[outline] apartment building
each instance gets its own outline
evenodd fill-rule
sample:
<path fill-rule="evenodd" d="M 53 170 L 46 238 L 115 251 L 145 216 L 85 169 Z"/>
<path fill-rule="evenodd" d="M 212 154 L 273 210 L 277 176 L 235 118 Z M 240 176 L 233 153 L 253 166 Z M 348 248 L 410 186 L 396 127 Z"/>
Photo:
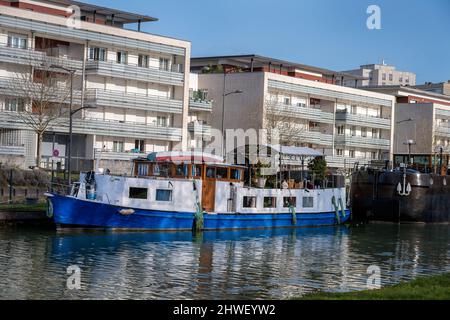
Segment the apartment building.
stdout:
<path fill-rule="evenodd" d="M 336 85 L 337 80 L 350 75 L 320 68 L 254 55 L 193 58 L 191 62 L 191 72 L 198 74 L 198 86 L 208 91 L 208 97 L 214 101 L 211 122 L 212 127 L 221 130 L 223 121 L 224 129 L 267 129 L 268 114 L 287 119 L 293 126 L 295 135 L 284 142 L 282 131 L 280 141 L 285 144 L 310 147 L 323 152 L 330 167 L 342 169 L 352 169 L 356 162 L 362 165 L 374 160 L 392 159 L 394 111 L 395 98 L 389 95 Z M 227 98 L 223 106 L 223 96 Z"/>
<path fill-rule="evenodd" d="M 188 147 L 189 150 L 205 150 L 211 138 L 211 122 L 213 101 L 208 96 L 208 90 L 198 86 L 198 74 L 191 72 L 189 81 L 190 93 L 188 120 L 188 133 L 189 131 L 188 140 L 189 138 Z"/>
<path fill-rule="evenodd" d="M 32 0 L 1 0 L 0 8 L 0 162 L 12 162 L 26 166 L 35 165 L 37 143 L 36 134 L 16 116 L 22 108 L 32 108 L 24 104 L 17 92 L 12 92 L 10 83 L 16 79 L 18 74 L 28 74 L 34 78 L 44 64 L 51 64 L 55 74 L 73 73 L 73 110 L 82 107 L 89 107 L 73 115 L 72 170 L 86 170 L 94 167 L 97 160 L 100 166 L 121 172 L 128 172 L 129 159 L 155 151 L 186 150 L 191 144 L 188 128 L 188 117 L 194 119 L 197 113 L 208 112 L 210 104 L 189 98 L 190 42 L 141 32 L 141 23 L 157 20 L 151 17 L 73 1 L 63 0 L 40 1 Z M 56 160 L 62 168 L 66 165 L 69 125 L 69 117 L 51 123 L 43 139 L 41 165 L 48 166 L 54 158 L 53 149 L 58 150 L 59 156 Z M 71 5 L 76 5 L 82 14 L 77 26 L 72 26 L 67 20 L 73 13 Z M 128 29 L 130 24 L 137 24 L 137 30 Z M 42 62 L 30 66 L 30 60 Z M 68 107 L 70 98 L 63 101 Z M 192 107 L 190 112 L 189 101 Z"/>
<path fill-rule="evenodd" d="M 449 163 L 450 145 L 450 96 L 409 87 L 399 86 L 387 86 L 383 87 L 371 87 L 366 89 L 373 91 L 392 95 L 396 97 L 395 117 L 394 150 L 394 163 L 407 163 L 409 159 L 418 169 L 432 171 L 436 169 L 440 158 L 441 146 L 443 154 L 443 170 L 446 171 Z"/>
<path fill-rule="evenodd" d="M 391 85 L 407 85 L 414 86 L 416 83 L 416 74 L 411 72 L 397 70 L 395 66 L 387 65 L 384 61 L 380 64 L 371 64 L 363 65 L 358 69 L 343 71 L 343 73 L 350 74 L 360 78 L 345 77 L 342 79 L 337 79 L 336 83 L 342 85 L 352 87 L 378 86 Z"/>

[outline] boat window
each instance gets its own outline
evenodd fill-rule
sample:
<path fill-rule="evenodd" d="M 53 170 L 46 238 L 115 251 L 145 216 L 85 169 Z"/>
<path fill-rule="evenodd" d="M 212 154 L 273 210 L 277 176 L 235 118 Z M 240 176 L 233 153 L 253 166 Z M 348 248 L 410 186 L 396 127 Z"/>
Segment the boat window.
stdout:
<path fill-rule="evenodd" d="M 241 180 L 241 170 L 239 169 L 231 169 L 230 174 L 230 178 L 234 180 Z"/>
<path fill-rule="evenodd" d="M 296 207 L 296 199 L 297 201 L 296 197 L 284 197 L 283 200 L 284 207 L 286 208 L 291 206 Z"/>
<path fill-rule="evenodd" d="M 191 173 L 193 177 L 201 177 L 201 166 L 196 165 L 192 165 L 192 173 Z"/>
<path fill-rule="evenodd" d="M 175 175 L 178 176 L 187 177 L 188 173 L 188 166 L 184 164 L 181 164 L 176 166 L 176 170 Z"/>
<path fill-rule="evenodd" d="M 264 197 L 264 208 L 276 208 L 276 197 Z"/>
<path fill-rule="evenodd" d="M 157 189 L 156 192 L 156 201 L 163 201 L 168 202 L 172 201 L 172 190 Z"/>
<path fill-rule="evenodd" d="M 216 170 L 216 174 L 218 179 L 227 179 L 228 177 L 228 169 L 226 168 L 218 167 Z"/>
<path fill-rule="evenodd" d="M 148 190 L 147 188 L 143 188 L 131 187 L 129 189 L 129 198 L 132 199 L 147 199 L 148 195 Z"/>
<path fill-rule="evenodd" d="M 148 171 L 149 167 L 148 164 L 140 163 L 138 165 L 138 176 L 146 176 L 148 175 Z"/>
<path fill-rule="evenodd" d="M 212 167 L 207 167 L 206 172 L 206 177 L 209 178 L 216 178 L 216 168 Z"/>
<path fill-rule="evenodd" d="M 254 196 L 244 196 L 243 199 L 243 207 L 246 208 L 256 208 L 256 197 Z"/>
<path fill-rule="evenodd" d="M 312 197 L 303 197 L 303 208 L 310 208 L 314 207 L 314 198 Z"/>

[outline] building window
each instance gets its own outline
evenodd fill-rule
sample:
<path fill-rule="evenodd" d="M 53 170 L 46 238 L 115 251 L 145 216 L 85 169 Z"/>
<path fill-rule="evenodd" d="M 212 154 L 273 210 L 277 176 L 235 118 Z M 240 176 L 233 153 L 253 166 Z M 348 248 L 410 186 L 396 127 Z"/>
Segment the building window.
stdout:
<path fill-rule="evenodd" d="M 314 198 L 312 197 L 303 197 L 303 201 L 302 201 L 303 203 L 302 204 L 303 208 L 313 208 L 314 206 Z"/>
<path fill-rule="evenodd" d="M 371 158 L 372 160 L 376 160 L 377 158 L 377 152 L 371 152 Z"/>
<path fill-rule="evenodd" d="M 363 137 L 367 137 L 367 128 L 363 127 L 361 129 L 361 136 Z"/>
<path fill-rule="evenodd" d="M 285 97 L 284 100 L 284 105 L 291 105 L 291 101 L 289 97 Z"/>
<path fill-rule="evenodd" d="M 399 78 L 399 82 L 403 82 L 403 77 L 401 75 Z"/>
<path fill-rule="evenodd" d="M 167 117 L 163 116 L 157 116 L 157 126 L 163 127 L 167 127 L 168 126 L 167 121 Z"/>
<path fill-rule="evenodd" d="M 118 51 L 117 54 L 117 63 L 122 64 L 127 64 L 127 52 L 123 51 Z"/>
<path fill-rule="evenodd" d="M 10 47 L 24 49 L 28 48 L 27 47 L 27 37 L 23 35 L 10 35 L 8 36 L 7 45 Z"/>
<path fill-rule="evenodd" d="M 387 79 L 386 74 L 387 73 L 383 73 L 382 76 L 382 80 L 386 80 Z"/>
<path fill-rule="evenodd" d="M 5 111 L 11 111 L 13 112 L 24 111 L 24 108 L 25 104 L 23 99 L 14 98 L 12 99 L 6 99 L 5 102 Z"/>
<path fill-rule="evenodd" d="M 137 199 L 146 200 L 148 196 L 148 190 L 147 188 L 143 188 L 131 187 L 129 189 L 129 198 L 132 199 Z"/>
<path fill-rule="evenodd" d="M 343 156 L 344 152 L 343 154 L 343 149 L 336 149 L 336 155 L 339 156 Z"/>
<path fill-rule="evenodd" d="M 283 207 L 286 208 L 291 206 L 295 208 L 296 206 L 296 197 L 284 197 L 283 200 Z"/>
<path fill-rule="evenodd" d="M 169 71 L 169 59 L 165 58 L 160 58 L 159 61 L 159 69 L 165 71 Z"/>
<path fill-rule="evenodd" d="M 258 199 L 254 196 L 244 196 L 243 199 L 243 207 L 246 208 L 256 208 L 256 199 Z"/>
<path fill-rule="evenodd" d="M 135 147 L 134 151 L 136 152 L 143 153 L 145 152 L 145 140 L 135 140 Z"/>
<path fill-rule="evenodd" d="M 337 134 L 340 135 L 344 135 L 345 133 L 345 126 L 343 125 L 339 126 L 337 128 Z"/>
<path fill-rule="evenodd" d="M 264 208 L 276 208 L 276 197 L 264 197 Z"/>
<path fill-rule="evenodd" d="M 94 47 L 90 47 L 89 50 L 89 60 L 98 61 L 106 61 L 106 49 L 104 48 Z"/>
<path fill-rule="evenodd" d="M 172 201 L 172 190 L 158 189 L 156 191 L 156 201 L 159 201 L 168 202 Z"/>
<path fill-rule="evenodd" d="M 141 67 L 148 68 L 149 66 L 149 56 L 147 55 L 139 55 L 138 60 L 138 66 Z"/>
<path fill-rule="evenodd" d="M 409 83 L 409 78 L 406 78 L 405 81 L 407 83 Z"/>
<path fill-rule="evenodd" d="M 138 176 L 147 176 L 149 171 L 149 165 L 147 164 L 139 163 L 138 166 L 137 170 L 138 174 Z"/>
<path fill-rule="evenodd" d="M 114 141 L 113 144 L 113 151 L 116 152 L 124 152 L 124 142 L 122 141 Z"/>
<path fill-rule="evenodd" d="M 355 150 L 349 150 L 349 157 L 351 158 L 355 158 Z"/>
<path fill-rule="evenodd" d="M 389 74 L 389 81 L 393 81 L 393 74 Z"/>
<path fill-rule="evenodd" d="M 352 126 L 351 129 L 351 136 L 356 136 L 356 126 Z"/>
<path fill-rule="evenodd" d="M 372 138 L 378 139 L 379 137 L 379 130 L 377 129 L 372 129 Z"/>

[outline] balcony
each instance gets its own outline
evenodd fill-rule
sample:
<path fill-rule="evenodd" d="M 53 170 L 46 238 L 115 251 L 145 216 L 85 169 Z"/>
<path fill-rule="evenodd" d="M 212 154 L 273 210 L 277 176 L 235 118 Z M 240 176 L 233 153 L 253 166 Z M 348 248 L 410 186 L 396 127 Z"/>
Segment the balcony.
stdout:
<path fill-rule="evenodd" d="M 3 95 L 17 97 L 23 97 L 23 95 L 20 91 L 26 90 L 31 87 L 31 83 L 20 83 L 23 81 L 20 79 L 10 78 L 4 77 L 0 77 L 0 94 Z M 59 103 L 62 99 L 62 97 L 66 97 L 64 103 L 70 103 L 70 91 L 60 90 L 55 89 L 48 87 L 49 90 L 46 90 L 46 93 L 40 95 L 40 87 L 38 84 L 35 89 L 37 93 L 35 97 L 48 99 L 48 101 Z M 82 92 L 79 90 L 74 90 L 73 95 L 73 100 L 74 104 L 80 104 L 81 102 Z M 50 95 L 52 92 L 54 95 L 54 100 Z"/>
<path fill-rule="evenodd" d="M 344 111 L 336 111 L 336 121 L 342 121 L 350 125 L 354 125 L 381 129 L 390 130 L 391 128 L 391 120 L 384 118 L 367 116 L 358 114 L 354 114 Z"/>
<path fill-rule="evenodd" d="M 333 135 L 329 134 L 322 133 L 319 131 L 305 131 L 297 134 L 295 138 L 296 142 L 304 143 L 308 143 L 317 145 L 326 146 L 332 146 Z"/>
<path fill-rule="evenodd" d="M 189 109 L 192 111 L 211 112 L 212 112 L 212 104 L 213 102 L 209 100 L 200 100 L 192 98 L 190 98 L 189 101 Z"/>
<path fill-rule="evenodd" d="M 357 162 L 358 163 L 360 167 L 361 166 L 369 164 L 371 160 L 366 158 L 352 158 L 341 156 L 326 156 L 325 158 L 328 167 L 339 168 L 344 168 L 346 169 L 353 168 Z"/>
<path fill-rule="evenodd" d="M 8 63 L 26 65 L 32 65 L 35 67 L 41 67 L 42 63 L 46 63 L 48 65 L 55 65 L 66 68 L 79 70 L 78 73 L 82 73 L 83 62 L 79 60 L 49 56 L 43 52 L 38 51 L 31 49 L 24 49 L 16 48 L 5 46 L 0 46 L 0 61 Z"/>
<path fill-rule="evenodd" d="M 116 160 L 129 161 L 133 159 L 141 157 L 142 158 L 146 158 L 147 154 L 145 153 L 125 152 L 116 152 L 108 150 L 108 151 L 99 150 L 95 150 L 95 159 L 98 160 Z"/>
<path fill-rule="evenodd" d="M 126 122 L 98 119 L 73 119 L 73 130 L 74 134 L 84 134 L 101 135 L 119 137 L 126 137 L 136 139 L 151 139 L 169 141 L 181 141 L 182 137 L 182 129 L 174 127 L 163 127 L 150 124 Z M 0 120 L 3 128 L 23 130 L 31 130 L 17 115 L 16 112 L 2 111 L 0 114 Z M 49 125 L 48 131 L 65 132 L 69 132 L 69 119 L 65 118 L 61 118 Z"/>
<path fill-rule="evenodd" d="M 435 126 L 435 128 L 434 132 L 436 136 L 447 137 L 445 138 L 450 138 L 450 126 L 441 125 L 439 126 Z"/>
<path fill-rule="evenodd" d="M 111 91 L 99 89 L 88 89 L 86 91 L 85 100 L 87 104 L 93 104 L 98 106 L 102 106 L 122 108 L 127 108 L 158 112 L 181 114 L 183 111 L 183 101 L 171 99 L 165 97 L 140 94 L 128 93 L 117 91 Z"/>
<path fill-rule="evenodd" d="M 0 145 L 0 155 L 20 156 L 25 156 L 25 146 L 10 146 Z"/>
<path fill-rule="evenodd" d="M 372 149 L 376 149 L 389 150 L 390 148 L 390 139 L 373 138 L 369 137 L 353 136 L 337 135 L 335 141 L 337 145 L 344 145 L 348 147 L 352 147 Z"/>
<path fill-rule="evenodd" d="M 161 70 L 158 68 L 146 68 L 133 65 L 121 64 L 113 62 L 99 61 L 88 61 L 86 64 L 86 74 L 92 74 L 102 76 L 134 80 L 145 82 L 149 82 L 165 84 L 169 85 L 182 86 L 184 85 L 184 73 L 179 72 L 181 68 L 177 65 L 174 65 L 171 71 Z"/>
<path fill-rule="evenodd" d="M 198 136 L 211 137 L 211 126 L 204 124 L 201 123 L 197 121 L 193 121 L 189 123 L 188 124 L 188 131 L 192 133 L 194 133 L 195 136 Z"/>
<path fill-rule="evenodd" d="M 330 112 L 325 112 L 320 109 L 311 107 L 303 107 L 291 105 L 278 104 L 269 110 L 272 114 L 279 115 L 285 117 L 293 117 L 322 123 L 333 124 L 334 122 L 334 114 Z"/>

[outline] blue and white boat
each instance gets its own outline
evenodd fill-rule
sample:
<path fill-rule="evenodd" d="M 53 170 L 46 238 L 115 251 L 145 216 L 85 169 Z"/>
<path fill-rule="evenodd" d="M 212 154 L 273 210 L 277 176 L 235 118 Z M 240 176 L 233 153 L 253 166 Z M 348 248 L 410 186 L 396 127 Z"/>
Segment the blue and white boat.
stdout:
<path fill-rule="evenodd" d="M 201 230 L 223 230 L 317 226 L 334 225 L 346 222 L 351 215 L 345 204 L 346 192 L 344 185 L 327 188 L 315 189 L 306 185 L 294 184 L 284 188 L 272 189 L 249 187 L 244 181 L 246 167 L 224 164 L 221 158 L 211 155 L 180 152 L 163 152 L 151 154 L 145 159 L 133 159 L 133 174 L 129 176 L 118 176 L 100 171 L 80 174 L 80 181 L 74 184 L 70 195 L 62 195 L 55 193 L 47 194 L 49 202 L 49 213 L 59 227 L 113 229 L 118 230 L 179 231 L 196 229 Z"/>

